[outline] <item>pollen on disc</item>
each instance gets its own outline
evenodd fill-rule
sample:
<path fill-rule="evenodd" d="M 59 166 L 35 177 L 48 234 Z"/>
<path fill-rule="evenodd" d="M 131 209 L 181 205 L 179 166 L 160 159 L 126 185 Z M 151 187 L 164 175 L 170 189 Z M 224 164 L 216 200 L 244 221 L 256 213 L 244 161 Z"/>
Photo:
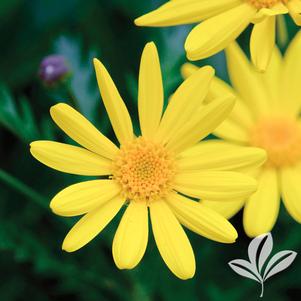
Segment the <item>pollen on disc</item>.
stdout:
<path fill-rule="evenodd" d="M 274 167 L 280 167 L 294 164 L 301 159 L 301 126 L 296 120 L 283 117 L 275 117 L 261 120 L 257 124 L 251 131 L 251 145 L 260 147 L 266 150 L 268 157 L 266 165 Z"/>
<path fill-rule="evenodd" d="M 143 137 L 139 137 L 127 144 L 121 146 L 120 151 L 113 163 L 113 177 L 122 187 L 123 193 L 129 200 L 140 201 L 150 201 L 162 198 L 164 198 L 171 189 L 171 183 L 175 173 L 175 170 L 173 156 L 160 144 L 150 141 Z"/>

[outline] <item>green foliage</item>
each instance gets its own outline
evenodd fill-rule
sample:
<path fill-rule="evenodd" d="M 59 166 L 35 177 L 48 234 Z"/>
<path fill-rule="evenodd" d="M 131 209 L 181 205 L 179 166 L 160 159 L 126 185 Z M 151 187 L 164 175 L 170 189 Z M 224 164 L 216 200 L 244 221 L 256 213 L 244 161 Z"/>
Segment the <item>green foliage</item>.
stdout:
<path fill-rule="evenodd" d="M 181 81 L 179 68 L 185 61 L 183 42 L 189 27 L 182 27 L 162 29 L 138 28 L 133 25 L 133 19 L 164 1 L 118 0 L 111 1 L 95 0 L 53 0 L 41 1 L 1 0 L 0 5 L 0 31 L 2 39 L 0 50 L 0 152 L 1 156 L 0 183 L 0 301 L 34 300 L 41 301 L 55 300 L 94 301 L 110 300 L 125 301 L 188 301 L 207 300 L 214 301 L 229 300 L 233 301 L 254 300 L 258 295 L 258 287 L 252 282 L 235 275 L 226 264 L 234 258 L 246 258 L 249 240 L 241 229 L 241 216 L 234 217 L 233 222 L 240 232 L 238 243 L 231 245 L 223 245 L 211 242 L 189 233 L 197 260 L 197 273 L 194 279 L 185 282 L 177 279 L 167 270 L 151 236 L 146 255 L 141 264 L 133 271 L 119 271 L 112 261 L 111 244 L 120 216 L 96 239 L 83 249 L 73 254 L 61 252 L 61 243 L 66 233 L 76 220 L 54 216 L 48 208 L 48 202 L 61 189 L 84 178 L 58 173 L 36 162 L 29 154 L 28 143 L 37 139 L 68 141 L 65 135 L 60 132 L 49 117 L 49 106 L 62 101 L 76 107 L 114 141 L 115 139 L 103 105 L 100 100 L 91 58 L 98 57 L 103 61 L 112 75 L 134 119 L 134 126 L 138 129 L 137 108 L 137 83 L 140 55 L 145 43 L 152 40 L 158 45 L 164 80 L 166 102 Z M 266 300 L 300 300 L 301 270 L 298 256 L 296 262 L 287 272 L 271 280 L 266 289 Z M 43 85 L 37 77 L 40 60 L 51 53 L 64 55 L 71 69 L 69 77 L 51 88 Z M 281 249 L 292 249 L 298 252 L 301 247 L 300 227 L 290 220 L 282 207 L 281 217 L 274 231 L 275 246 Z M 227 80 L 227 74 L 224 56 L 220 54 L 200 63 L 216 66 L 218 75 Z M 240 38 L 241 45 L 247 50 L 247 34 Z M 295 26 L 290 23 L 289 38 L 296 32 Z"/>
<path fill-rule="evenodd" d="M 29 102 L 24 95 L 21 97 L 19 103 L 19 107 L 18 109 L 15 101 L 12 96 L 8 90 L 5 86 L 0 86 L 0 123 L 19 138 L 25 142 L 28 142 L 38 138 L 38 130 L 36 121 Z"/>

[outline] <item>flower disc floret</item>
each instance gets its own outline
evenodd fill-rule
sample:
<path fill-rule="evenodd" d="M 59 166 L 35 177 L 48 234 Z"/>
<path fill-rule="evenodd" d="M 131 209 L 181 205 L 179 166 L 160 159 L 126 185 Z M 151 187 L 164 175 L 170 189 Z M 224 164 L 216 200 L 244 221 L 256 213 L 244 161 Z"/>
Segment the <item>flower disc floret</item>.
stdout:
<path fill-rule="evenodd" d="M 138 137 L 133 141 L 121 146 L 120 150 L 113 164 L 113 177 L 122 187 L 123 192 L 127 199 L 137 201 L 150 201 L 164 198 L 170 190 L 172 180 L 175 173 L 174 161 L 171 154 L 162 146 L 143 137 Z"/>
<path fill-rule="evenodd" d="M 277 117 L 278 118 L 273 118 L 265 119 L 261 120 L 251 131 L 251 144 L 255 146 L 260 147 L 266 150 L 268 155 L 268 160 L 266 164 L 272 167 L 281 167 L 290 165 L 294 164 L 301 159 L 301 130 L 300 126 L 297 121 L 293 119 Z"/>

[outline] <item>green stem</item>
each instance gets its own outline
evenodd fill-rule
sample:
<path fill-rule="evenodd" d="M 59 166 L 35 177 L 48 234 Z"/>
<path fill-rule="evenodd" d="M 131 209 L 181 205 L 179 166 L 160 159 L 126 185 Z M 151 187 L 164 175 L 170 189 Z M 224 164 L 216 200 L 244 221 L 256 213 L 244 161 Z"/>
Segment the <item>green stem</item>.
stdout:
<path fill-rule="evenodd" d="M 48 202 L 46 198 L 45 198 L 37 192 L 13 176 L 9 174 L 5 171 L 1 169 L 0 170 L 0 181 L 4 182 L 5 183 L 9 186 L 22 194 L 32 200 L 37 204 L 42 207 L 48 209 Z"/>

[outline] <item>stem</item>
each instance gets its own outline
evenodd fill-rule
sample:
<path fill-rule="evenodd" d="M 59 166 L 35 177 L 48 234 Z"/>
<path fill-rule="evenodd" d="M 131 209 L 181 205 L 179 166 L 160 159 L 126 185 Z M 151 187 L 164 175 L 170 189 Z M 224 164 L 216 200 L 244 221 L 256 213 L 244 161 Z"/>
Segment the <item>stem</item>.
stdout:
<path fill-rule="evenodd" d="M 262 280 L 261 285 L 261 293 L 260 298 L 262 298 L 264 293 L 264 283 Z"/>
<path fill-rule="evenodd" d="M 4 171 L 5 170 L 0 169 L 0 181 L 1 181 L 5 183 L 9 186 L 22 194 L 32 200 L 37 204 L 42 207 L 48 209 L 47 199 L 31 188 L 16 178 Z"/>

